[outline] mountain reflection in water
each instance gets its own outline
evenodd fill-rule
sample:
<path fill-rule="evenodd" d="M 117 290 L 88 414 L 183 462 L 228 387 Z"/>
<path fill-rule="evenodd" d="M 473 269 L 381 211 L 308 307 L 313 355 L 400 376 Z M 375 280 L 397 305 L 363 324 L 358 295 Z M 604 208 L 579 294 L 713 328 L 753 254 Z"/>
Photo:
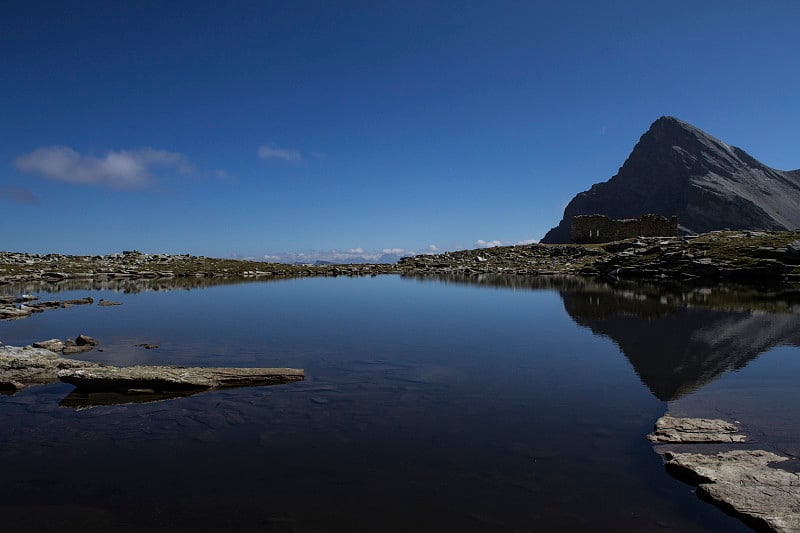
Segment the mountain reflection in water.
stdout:
<path fill-rule="evenodd" d="M 616 286 L 581 278 L 490 276 L 475 277 L 436 277 L 438 281 L 474 284 L 519 289 L 558 290 L 566 311 L 575 323 L 612 340 L 631 363 L 635 371 L 654 396 L 663 401 L 676 400 L 717 379 L 727 372 L 743 368 L 762 353 L 781 345 L 800 346 L 800 293 L 796 290 L 753 288 L 725 286 L 704 287 L 646 284 L 624 284 Z"/>
<path fill-rule="evenodd" d="M 230 530 L 253 531 L 651 531 L 741 531 L 742 524 L 694 498 L 684 485 L 668 476 L 645 436 L 667 406 L 649 391 L 667 398 L 714 378 L 772 344 L 785 342 L 796 304 L 791 293 L 630 285 L 613 287 L 581 278 L 479 278 L 477 282 L 504 290 L 388 276 L 371 279 L 311 279 L 233 284 L 225 279 L 117 283 L 3 287 L 6 293 L 40 292 L 43 300 L 92 296 L 121 302 L 120 306 L 85 305 L 42 312 L 25 319 L 0 322 L 0 340 L 13 347 L 48 338 L 91 334 L 101 344 L 80 357 L 114 366 L 153 365 L 305 368 L 306 380 L 291 385 L 215 391 L 167 401 L 155 396 L 82 395 L 63 382 L 28 388 L 12 396 L 1 396 L 0 465 L 10 482 L 0 489 L 4 527 L 20 531 L 132 531 Z M 771 397 L 775 376 L 755 373 L 757 393 Z M 733 377 L 750 377 L 760 364 L 776 358 L 764 356 Z M 723 357 L 740 352 L 737 343 L 746 343 L 753 353 L 732 362 Z M 739 326 L 750 339 L 729 339 Z M 684 400 L 727 382 L 723 379 Z"/>

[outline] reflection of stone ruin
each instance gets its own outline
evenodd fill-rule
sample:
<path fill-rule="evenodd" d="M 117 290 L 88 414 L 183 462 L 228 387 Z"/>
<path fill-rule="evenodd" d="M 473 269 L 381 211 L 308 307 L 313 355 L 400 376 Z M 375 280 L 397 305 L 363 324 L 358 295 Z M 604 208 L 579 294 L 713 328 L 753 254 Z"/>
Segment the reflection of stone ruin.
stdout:
<path fill-rule="evenodd" d="M 571 217 L 571 242 L 576 243 L 601 243 L 608 242 L 641 236 L 677 236 L 677 217 L 673 216 L 669 218 L 659 215 L 647 214 L 634 219 L 613 220 L 603 215 L 583 215 Z"/>

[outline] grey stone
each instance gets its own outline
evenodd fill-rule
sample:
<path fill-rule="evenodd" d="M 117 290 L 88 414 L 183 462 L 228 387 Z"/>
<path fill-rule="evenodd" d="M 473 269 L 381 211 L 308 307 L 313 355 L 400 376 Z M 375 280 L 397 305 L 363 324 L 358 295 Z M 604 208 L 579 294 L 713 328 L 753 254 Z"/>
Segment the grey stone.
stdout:
<path fill-rule="evenodd" d="M 80 390 L 98 390 L 115 391 L 135 389 L 149 389 L 159 392 L 175 390 L 209 389 L 276 384 L 302 380 L 305 373 L 301 370 L 286 368 L 199 368 L 167 366 L 137 366 L 129 367 L 95 366 L 86 368 L 66 369 L 58 372 L 58 377 L 61 381 L 73 384 Z"/>
<path fill-rule="evenodd" d="M 62 350 L 63 355 L 72 355 L 87 352 L 93 349 L 93 345 L 88 345 L 66 344 Z"/>
<path fill-rule="evenodd" d="M 83 305 L 92 304 L 95 300 L 91 297 L 85 297 L 87 298 L 67 300 L 61 302 L 62 307 L 70 306 L 75 305 Z"/>
<path fill-rule="evenodd" d="M 65 346 L 64 342 L 59 339 L 50 339 L 50 340 L 35 342 L 31 345 L 35 348 L 43 348 L 55 353 L 60 353 Z"/>
<path fill-rule="evenodd" d="M 279 368 L 190 368 L 170 366 L 138 366 L 122 368 L 109 366 L 99 363 L 64 358 L 44 348 L 0 346 L 0 391 L 13 393 L 28 386 L 61 381 L 74 384 L 77 388 L 63 404 L 78 408 L 96 405 L 107 405 L 168 399 L 220 388 L 271 385 L 299 381 L 305 378 L 303 369 Z M 79 373 L 72 370 L 84 370 Z"/>
<path fill-rule="evenodd" d="M 0 319 L 5 320 L 23 318 L 27 317 L 31 315 L 33 311 L 29 309 L 24 309 L 11 306 L 7 307 L 0 307 Z"/>
<path fill-rule="evenodd" d="M 676 477 L 698 486 L 698 496 L 711 501 L 725 510 L 740 517 L 744 521 L 757 529 L 781 532 L 800 531 L 800 475 L 768 466 L 772 463 L 787 461 L 788 458 L 762 450 L 735 450 L 711 455 L 667 452 L 665 456 L 667 470 Z"/>
<path fill-rule="evenodd" d="M 122 305 L 120 304 L 122 303 L 113 301 L 102 299 L 100 299 L 98 305 L 101 306 L 113 306 Z"/>
<path fill-rule="evenodd" d="M 0 349 L 0 390 L 15 391 L 31 385 L 50 383 L 58 381 L 58 370 L 66 368 L 77 368 L 98 365 L 94 363 L 63 358 L 49 350 L 43 348 L 3 346 Z"/>
<path fill-rule="evenodd" d="M 76 337 L 75 341 L 76 345 L 81 346 L 89 345 L 90 346 L 94 346 L 98 345 L 98 341 L 87 335 L 81 334 Z"/>
<path fill-rule="evenodd" d="M 736 425 L 719 419 L 677 418 L 666 414 L 657 421 L 653 432 L 647 436 L 649 441 L 659 443 L 718 443 L 745 442 L 745 436 L 737 433 L 738 429 Z"/>

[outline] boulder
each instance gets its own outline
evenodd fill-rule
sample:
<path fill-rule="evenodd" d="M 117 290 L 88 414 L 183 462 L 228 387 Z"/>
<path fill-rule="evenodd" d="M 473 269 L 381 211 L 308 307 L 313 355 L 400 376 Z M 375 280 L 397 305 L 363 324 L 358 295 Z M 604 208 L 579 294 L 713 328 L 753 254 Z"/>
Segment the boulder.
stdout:
<path fill-rule="evenodd" d="M 90 346 L 94 346 L 98 345 L 98 341 L 91 337 L 83 334 L 78 335 L 75 340 L 76 345 L 81 346 L 89 345 Z"/>
<path fill-rule="evenodd" d="M 15 307 L 11 306 L 0 307 L 0 320 L 9 320 L 27 317 L 31 315 L 33 311 L 29 309 L 19 309 Z"/>
<path fill-rule="evenodd" d="M 711 455 L 667 452 L 665 456 L 667 470 L 676 477 L 698 486 L 698 496 L 714 503 L 726 511 L 738 517 L 756 529 L 781 532 L 800 531 L 800 474 L 771 467 L 770 463 L 783 462 L 789 458 L 761 450 L 735 450 Z"/>
<path fill-rule="evenodd" d="M 64 342 L 58 339 L 52 339 L 48 340 L 35 342 L 31 345 L 35 348 L 43 348 L 55 353 L 60 353 L 65 346 Z"/>

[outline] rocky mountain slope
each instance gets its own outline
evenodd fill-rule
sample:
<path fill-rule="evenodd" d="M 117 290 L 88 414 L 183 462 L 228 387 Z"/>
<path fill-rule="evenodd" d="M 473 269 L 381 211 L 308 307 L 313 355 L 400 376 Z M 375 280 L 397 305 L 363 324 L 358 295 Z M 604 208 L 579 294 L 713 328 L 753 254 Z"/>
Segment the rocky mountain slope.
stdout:
<path fill-rule="evenodd" d="M 790 230 L 800 227 L 800 170 L 788 171 L 775 170 L 761 163 L 741 149 L 729 145 L 691 125 L 672 117 L 665 117 L 657 119 L 641 138 L 617 174 L 608 181 L 596 184 L 573 198 L 565 209 L 563 219 L 545 235 L 541 243 L 566 243 L 570 241 L 570 218 L 576 215 L 603 214 L 615 219 L 632 218 L 649 213 L 678 217 L 679 229 L 684 233 L 700 233 L 723 229 Z"/>

